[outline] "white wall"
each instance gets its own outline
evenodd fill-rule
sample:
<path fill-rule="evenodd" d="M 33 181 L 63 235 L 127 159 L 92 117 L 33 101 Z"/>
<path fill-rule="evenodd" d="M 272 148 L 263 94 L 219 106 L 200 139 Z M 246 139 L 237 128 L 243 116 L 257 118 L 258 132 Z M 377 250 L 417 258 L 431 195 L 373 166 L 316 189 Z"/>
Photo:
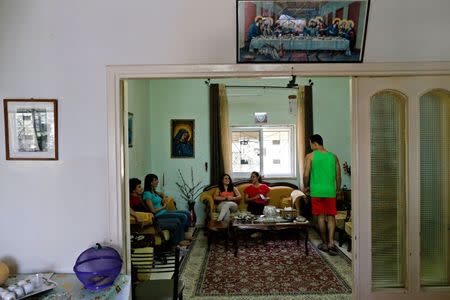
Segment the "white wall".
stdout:
<path fill-rule="evenodd" d="M 198 0 L 194 1 L 174 0 L 137 1 L 101 0 L 84 1 L 52 0 L 29 1 L 23 0 L 0 0 L 0 98 L 55 98 L 59 99 L 60 160 L 55 162 L 19 162 L 5 161 L 5 147 L 0 148 L 0 259 L 7 257 L 17 262 L 20 272 L 28 272 L 50 270 L 70 273 L 78 253 L 97 242 L 104 242 L 109 235 L 107 187 L 107 174 L 106 77 L 105 66 L 124 64 L 235 64 L 235 0 L 222 1 Z M 365 61 L 417 61 L 450 60 L 449 18 L 450 0 L 372 0 Z M 3 114 L 0 118 L 0 140 L 4 140 Z"/>

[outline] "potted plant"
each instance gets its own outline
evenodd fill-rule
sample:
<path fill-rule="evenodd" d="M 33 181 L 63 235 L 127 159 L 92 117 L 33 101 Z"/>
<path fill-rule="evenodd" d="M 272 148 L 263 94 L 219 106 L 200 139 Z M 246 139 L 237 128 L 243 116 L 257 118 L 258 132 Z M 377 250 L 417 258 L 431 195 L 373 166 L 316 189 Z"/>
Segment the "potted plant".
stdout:
<path fill-rule="evenodd" d="M 179 177 L 181 181 L 176 183 L 180 192 L 181 198 L 186 201 L 189 210 L 191 214 L 191 224 L 196 224 L 196 219 L 195 208 L 194 210 L 196 200 L 202 191 L 204 187 L 201 183 L 201 181 L 195 183 L 194 180 L 193 168 L 191 166 L 191 178 L 189 183 L 185 180 L 183 174 L 179 168 L 178 171 Z"/>

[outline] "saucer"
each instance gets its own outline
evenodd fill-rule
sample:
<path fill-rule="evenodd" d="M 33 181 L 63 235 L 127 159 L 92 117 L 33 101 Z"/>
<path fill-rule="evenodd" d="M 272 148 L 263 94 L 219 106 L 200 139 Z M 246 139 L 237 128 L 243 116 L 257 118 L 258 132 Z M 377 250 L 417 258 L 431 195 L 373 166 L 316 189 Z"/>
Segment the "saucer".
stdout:
<path fill-rule="evenodd" d="M 305 222 L 308 220 L 306 218 L 302 216 L 298 216 L 295 220 L 298 222 Z"/>

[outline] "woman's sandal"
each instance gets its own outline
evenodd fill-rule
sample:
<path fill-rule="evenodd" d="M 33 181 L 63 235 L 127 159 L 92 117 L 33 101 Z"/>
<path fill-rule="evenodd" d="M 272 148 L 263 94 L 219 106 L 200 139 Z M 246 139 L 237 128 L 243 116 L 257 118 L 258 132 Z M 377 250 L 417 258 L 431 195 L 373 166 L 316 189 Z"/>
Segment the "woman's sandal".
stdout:
<path fill-rule="evenodd" d="M 323 243 L 322 243 L 318 245 L 317 248 L 322 251 L 324 252 L 328 252 L 329 250 L 327 246 Z"/>

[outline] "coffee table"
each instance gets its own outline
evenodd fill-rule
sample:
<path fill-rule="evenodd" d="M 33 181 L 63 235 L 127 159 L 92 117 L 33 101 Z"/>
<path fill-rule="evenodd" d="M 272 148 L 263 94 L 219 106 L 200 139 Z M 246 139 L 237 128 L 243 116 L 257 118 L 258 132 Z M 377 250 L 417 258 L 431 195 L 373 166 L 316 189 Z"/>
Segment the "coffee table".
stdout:
<path fill-rule="evenodd" d="M 301 222 L 293 221 L 289 222 L 287 221 L 283 221 L 279 219 L 267 221 L 261 220 L 254 220 L 250 222 L 245 222 L 245 221 L 236 219 L 232 220 L 231 225 L 233 236 L 234 256 L 236 257 L 238 252 L 239 242 L 239 237 L 243 231 L 253 231 L 257 232 L 268 231 L 295 230 L 297 234 L 296 235 L 297 245 L 300 245 L 299 238 L 302 233 L 304 237 L 305 254 L 309 255 L 308 247 L 307 245 L 309 237 L 308 232 L 310 225 L 309 221 Z"/>

